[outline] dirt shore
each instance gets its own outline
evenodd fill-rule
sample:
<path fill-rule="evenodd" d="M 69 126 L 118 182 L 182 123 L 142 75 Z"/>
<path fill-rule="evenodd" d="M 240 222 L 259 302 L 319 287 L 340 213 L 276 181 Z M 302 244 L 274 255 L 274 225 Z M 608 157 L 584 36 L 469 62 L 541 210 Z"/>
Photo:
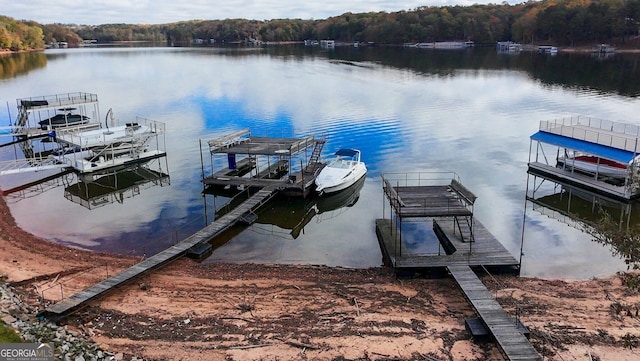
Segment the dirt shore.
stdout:
<path fill-rule="evenodd" d="M 124 354 L 124 358 L 141 357 L 148 360 L 503 360 L 494 343 L 472 341 L 464 326 L 464 319 L 475 315 L 451 278 L 431 279 L 419 278 L 400 280 L 388 269 L 347 269 L 318 266 L 299 266 L 244 264 L 201 265 L 188 259 L 181 259 L 109 294 L 68 318 L 66 326 L 87 334 L 104 349 Z M 627 289 L 618 275 L 605 279 L 570 282 L 501 276 L 481 278 L 508 312 L 518 315 L 531 332 L 530 340 L 545 360 L 640 360 L 640 295 Z M 41 308 L 138 262 L 134 257 L 100 254 L 60 246 L 29 234 L 17 227 L 3 199 L 0 203 L 0 274 L 28 304 Z"/>

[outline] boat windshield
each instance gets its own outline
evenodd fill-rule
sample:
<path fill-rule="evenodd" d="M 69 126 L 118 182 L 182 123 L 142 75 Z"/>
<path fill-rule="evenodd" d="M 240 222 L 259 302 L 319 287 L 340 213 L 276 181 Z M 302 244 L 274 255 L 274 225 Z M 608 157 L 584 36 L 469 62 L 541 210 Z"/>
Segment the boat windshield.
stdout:
<path fill-rule="evenodd" d="M 338 159 L 331 160 L 327 166 L 332 168 L 347 169 L 351 167 L 353 162 L 353 161 L 342 159 L 344 158 L 336 158 Z"/>

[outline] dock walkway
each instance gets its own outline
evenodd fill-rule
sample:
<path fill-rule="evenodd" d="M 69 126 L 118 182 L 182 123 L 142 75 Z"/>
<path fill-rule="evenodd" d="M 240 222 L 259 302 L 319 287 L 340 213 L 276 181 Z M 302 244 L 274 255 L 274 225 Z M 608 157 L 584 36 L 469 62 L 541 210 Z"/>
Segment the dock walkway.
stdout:
<path fill-rule="evenodd" d="M 506 312 L 492 296 L 488 290 L 469 266 L 459 265 L 451 265 L 447 267 L 450 273 L 455 279 L 463 292 L 480 317 L 484 326 L 487 328 L 496 341 L 501 351 L 508 360 L 519 361 L 532 361 L 543 360 L 537 352 L 526 337 L 522 334 L 516 321 L 510 316 Z"/>
<path fill-rule="evenodd" d="M 241 219 L 243 215 L 256 209 L 273 197 L 278 191 L 273 188 L 266 188 L 259 191 L 233 210 L 177 244 L 146 259 L 114 276 L 87 288 L 45 309 L 41 314 L 47 317 L 62 318 L 81 308 L 89 302 L 151 270 L 156 269 L 184 255 L 191 248 L 208 241 L 214 237 L 232 226 Z"/>

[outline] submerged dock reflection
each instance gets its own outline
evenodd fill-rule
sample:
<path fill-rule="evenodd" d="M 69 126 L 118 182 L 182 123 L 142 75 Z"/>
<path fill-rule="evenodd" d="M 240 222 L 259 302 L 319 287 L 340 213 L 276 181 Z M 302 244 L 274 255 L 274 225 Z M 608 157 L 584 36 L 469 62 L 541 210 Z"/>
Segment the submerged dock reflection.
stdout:
<path fill-rule="evenodd" d="M 637 208 L 640 204 L 632 200 L 626 201 L 605 196 L 581 187 L 547 177 L 543 174 L 530 169 L 529 176 L 533 178 L 533 182 L 527 191 L 526 201 L 532 203 L 534 210 L 542 214 L 558 220 L 583 231 L 586 227 L 595 225 L 601 221 L 603 217 L 607 216 L 616 221 L 622 229 L 635 225 L 640 224 L 640 212 Z"/>
<path fill-rule="evenodd" d="M 102 171 L 95 174 L 79 175 L 76 183 L 67 185 L 64 190 L 64 197 L 73 202 L 79 204 L 88 209 L 92 209 L 115 203 L 122 203 L 127 199 L 140 195 L 142 190 L 150 187 L 170 185 L 170 178 L 168 174 L 163 172 L 162 168 L 153 169 L 151 163 L 146 163 Z"/>
<path fill-rule="evenodd" d="M 157 186 L 169 186 L 170 182 L 166 157 L 161 157 L 153 160 L 124 166 L 114 167 L 88 174 L 79 174 L 70 170 L 66 170 L 62 172 L 55 172 L 50 175 L 3 191 L 3 195 L 7 196 L 12 202 L 18 202 L 23 199 L 28 198 L 40 193 L 44 193 L 54 188 L 63 187 L 65 198 L 90 210 L 114 203 L 122 203 L 127 199 L 141 195 L 142 190 Z"/>
<path fill-rule="evenodd" d="M 525 244 L 525 234 L 529 233 L 534 240 L 533 246 L 529 246 L 526 253 L 561 254 L 583 259 L 585 272 L 592 274 L 606 269 L 607 273 L 622 271 L 630 267 L 637 262 L 636 256 L 639 245 L 635 235 L 640 224 L 640 203 L 636 200 L 624 200 L 613 198 L 545 176 L 529 169 L 528 175 L 529 179 L 526 196 L 522 240 Z M 571 228 L 589 235 L 590 242 L 581 241 L 582 237 L 578 237 L 575 232 L 564 231 L 561 237 L 555 234 L 537 234 L 535 216 L 526 214 L 530 205 L 533 212 L 567 224 Z M 549 247 L 543 250 L 536 249 L 535 237 L 551 237 L 555 239 L 554 247 Z M 590 269 L 593 264 L 602 265 L 596 270 Z M 554 265 L 549 264 L 545 266 L 563 268 L 562 264 Z"/>
<path fill-rule="evenodd" d="M 266 224 L 271 224 L 290 231 L 290 235 L 295 239 L 304 231 L 305 226 L 315 218 L 317 222 L 336 217 L 357 203 L 362 188 L 365 182 L 365 176 L 350 187 L 342 191 L 331 194 L 327 196 L 320 196 L 314 195 L 305 199 L 288 197 L 283 197 L 266 206 L 262 212 L 258 213 L 258 218 L 255 223 Z"/>
<path fill-rule="evenodd" d="M 295 239 L 303 232 L 306 225 L 315 218 L 317 222 L 327 219 L 336 217 L 357 203 L 366 178 L 364 177 L 350 187 L 342 191 L 334 193 L 328 196 L 319 196 L 311 193 L 307 198 L 291 197 L 280 195 L 257 211 L 255 223 L 273 225 L 289 231 L 290 235 Z M 203 192 L 207 195 L 212 195 L 216 198 L 222 198 L 223 205 L 215 209 L 215 219 L 219 218 L 250 195 L 250 190 L 239 190 L 231 188 L 208 188 Z"/>

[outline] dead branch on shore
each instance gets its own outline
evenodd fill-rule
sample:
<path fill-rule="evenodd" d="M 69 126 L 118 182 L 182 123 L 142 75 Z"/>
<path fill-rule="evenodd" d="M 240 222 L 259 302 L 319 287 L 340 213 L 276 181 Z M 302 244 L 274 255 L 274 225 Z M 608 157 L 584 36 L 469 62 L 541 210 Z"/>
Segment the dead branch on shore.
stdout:
<path fill-rule="evenodd" d="M 281 341 L 292 346 L 304 349 L 305 349 L 315 350 L 319 348 L 310 344 L 297 341 L 290 339 L 284 340 L 280 339 L 280 341 Z"/>
<path fill-rule="evenodd" d="M 249 349 L 263 347 L 265 347 L 273 345 L 272 343 L 266 343 L 264 344 L 247 345 L 237 346 L 232 346 L 227 348 L 230 349 L 238 349 L 236 350 Z"/>

